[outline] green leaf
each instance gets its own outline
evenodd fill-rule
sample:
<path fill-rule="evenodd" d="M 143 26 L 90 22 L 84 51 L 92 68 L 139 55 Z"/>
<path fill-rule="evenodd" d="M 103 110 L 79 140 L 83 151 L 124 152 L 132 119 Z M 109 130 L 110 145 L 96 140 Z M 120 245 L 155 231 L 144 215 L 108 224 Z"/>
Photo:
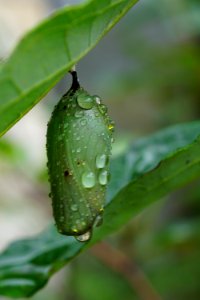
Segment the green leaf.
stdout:
<path fill-rule="evenodd" d="M 175 126 L 148 137 L 140 140 L 133 144 L 129 150 L 122 156 L 114 160 L 112 164 L 112 170 L 116 170 L 112 175 L 113 179 L 110 184 L 109 197 L 113 197 L 106 206 L 103 225 L 95 230 L 93 238 L 89 243 L 83 244 L 79 243 L 72 237 L 64 237 L 57 233 L 54 228 L 51 228 L 37 237 L 16 242 L 10 245 L 0 256 L 0 294 L 12 297 L 26 297 L 31 295 L 41 288 L 54 273 L 82 251 L 119 229 L 136 214 L 152 203 L 181 186 L 196 178 L 200 177 L 200 158 L 199 154 L 200 140 L 198 136 L 200 132 L 200 122 L 193 122 L 193 123 Z"/>
<path fill-rule="evenodd" d="M 164 159 L 170 154 L 170 155 L 178 149 L 183 147 L 192 142 L 200 135 L 200 121 L 194 121 L 194 122 L 177 125 L 169 127 L 151 135 L 137 140 L 133 144 L 127 152 L 119 157 L 111 163 L 111 184 L 108 191 L 108 199 L 112 199 L 115 194 L 124 186 L 132 180 L 153 169 Z"/>
<path fill-rule="evenodd" d="M 0 69 L 0 137 L 38 102 L 62 77 L 65 73 L 95 46 L 99 41 L 119 20 L 138 0 L 91 0 L 79 6 L 67 7 L 62 9 L 31 31 L 23 38 L 7 61 Z"/>

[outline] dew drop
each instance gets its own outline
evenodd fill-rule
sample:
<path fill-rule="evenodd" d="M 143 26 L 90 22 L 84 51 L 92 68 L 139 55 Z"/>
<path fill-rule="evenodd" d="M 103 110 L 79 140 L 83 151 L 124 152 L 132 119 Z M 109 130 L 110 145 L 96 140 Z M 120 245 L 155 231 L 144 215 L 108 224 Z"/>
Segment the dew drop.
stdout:
<path fill-rule="evenodd" d="M 87 123 L 86 119 L 82 119 L 80 122 L 81 125 L 83 126 L 87 124 Z"/>
<path fill-rule="evenodd" d="M 95 183 L 95 174 L 92 172 L 84 172 L 82 176 L 82 183 L 85 188 L 90 188 L 94 187 Z"/>
<path fill-rule="evenodd" d="M 78 104 L 81 108 L 86 109 L 91 109 L 93 107 L 94 103 L 94 99 L 91 97 L 87 95 L 82 94 L 78 96 L 77 99 Z"/>
<path fill-rule="evenodd" d="M 81 223 L 82 226 L 86 226 L 86 224 L 83 220 Z"/>
<path fill-rule="evenodd" d="M 79 148 L 75 151 L 78 153 L 82 152 L 81 151 L 81 148 Z"/>
<path fill-rule="evenodd" d="M 105 115 L 107 111 L 107 107 L 103 104 L 100 104 L 99 107 L 99 109 L 103 115 Z"/>
<path fill-rule="evenodd" d="M 92 232 L 90 231 L 87 232 L 81 235 L 77 236 L 75 236 L 76 239 L 81 242 L 85 242 L 89 240 L 91 238 Z"/>
<path fill-rule="evenodd" d="M 78 210 L 78 208 L 77 204 L 72 204 L 70 207 L 73 212 L 74 210 L 74 212 Z"/>
<path fill-rule="evenodd" d="M 82 117 L 84 115 L 83 111 L 76 111 L 75 113 L 75 117 L 78 118 Z"/>
<path fill-rule="evenodd" d="M 97 155 L 96 158 L 96 167 L 99 169 L 104 168 L 106 164 L 107 160 L 107 156 L 104 154 L 100 154 L 102 155 Z"/>
<path fill-rule="evenodd" d="M 112 120 L 108 126 L 108 129 L 111 130 L 115 129 L 114 128 L 115 123 L 114 123 Z"/>
<path fill-rule="evenodd" d="M 103 221 L 103 218 L 101 214 L 99 216 L 98 214 L 93 224 L 94 227 L 98 227 L 98 226 L 102 225 Z"/>
<path fill-rule="evenodd" d="M 106 170 L 102 170 L 99 175 L 99 183 L 102 185 L 106 185 L 108 181 L 108 172 Z"/>
<path fill-rule="evenodd" d="M 95 95 L 93 97 L 97 104 L 101 104 L 101 100 L 99 96 Z"/>

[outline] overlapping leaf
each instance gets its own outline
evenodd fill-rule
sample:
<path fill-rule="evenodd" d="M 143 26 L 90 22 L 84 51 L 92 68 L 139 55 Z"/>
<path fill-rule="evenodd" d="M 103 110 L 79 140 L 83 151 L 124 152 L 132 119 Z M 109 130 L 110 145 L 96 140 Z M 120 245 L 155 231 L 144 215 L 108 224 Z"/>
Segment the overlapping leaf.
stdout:
<path fill-rule="evenodd" d="M 67 7 L 59 11 L 30 32 L 23 38 L 7 61 L 0 69 L 0 136 L 3 134 L 36 104 L 62 77 L 66 72 L 95 46 L 97 43 L 138 0 L 91 0 L 84 4 L 71 7 Z"/>

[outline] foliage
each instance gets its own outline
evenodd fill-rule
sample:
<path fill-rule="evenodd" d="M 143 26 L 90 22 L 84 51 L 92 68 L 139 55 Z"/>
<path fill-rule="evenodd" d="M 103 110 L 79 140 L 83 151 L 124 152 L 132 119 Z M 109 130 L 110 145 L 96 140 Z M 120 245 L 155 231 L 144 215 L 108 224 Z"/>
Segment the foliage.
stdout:
<path fill-rule="evenodd" d="M 57 233 L 52 227 L 47 231 L 43 233 L 39 236 L 31 239 L 14 242 L 0 257 L 0 293 L 9 296 L 18 297 L 29 296 L 42 287 L 53 274 L 76 255 L 117 230 L 135 215 L 142 211 L 145 207 L 164 196 L 168 193 L 190 181 L 198 177 L 200 173 L 200 159 L 198 156 L 200 142 L 197 138 L 200 130 L 200 122 L 195 122 L 192 124 L 186 124 L 173 127 L 151 136 L 138 141 L 131 146 L 129 150 L 120 157 L 116 158 L 112 163 L 113 176 L 109 188 L 109 192 L 110 198 L 105 209 L 104 220 L 104 224 L 99 228 L 95 230 L 93 238 L 89 243 L 83 244 L 79 243 L 72 237 L 64 237 Z M 135 163 L 131 163 L 133 159 Z"/>
<path fill-rule="evenodd" d="M 143 268 L 159 292 L 165 295 L 167 299 L 198 299 L 199 287 L 198 281 L 200 260 L 196 248 L 199 243 L 199 223 L 197 211 L 199 210 L 199 191 L 194 182 L 192 188 L 187 185 L 200 177 L 199 139 L 200 129 L 200 122 L 190 122 L 173 126 L 143 138 L 136 139 L 123 153 L 112 160 L 111 167 L 111 179 L 108 190 L 103 225 L 95 230 L 91 241 L 84 244 L 77 242 L 74 238 L 62 236 L 51 226 L 41 234 L 35 237 L 14 242 L 0 255 L 0 294 L 11 297 L 25 297 L 30 296 L 43 287 L 53 274 L 82 252 L 112 234 L 120 230 L 126 232 L 120 239 L 128 239 L 130 249 L 137 253 Z M 43 97 L 61 78 L 71 66 L 85 56 L 111 28 L 137 1 L 132 0 L 92 1 L 75 7 L 65 8 L 58 12 L 26 35 L 0 70 L 0 131 L 2 135 Z M 168 40 L 155 41 L 151 36 L 142 37 L 140 13 L 135 17 L 137 26 L 133 26 L 130 20 L 123 26 L 126 34 L 122 34 L 121 42 L 129 49 L 128 53 L 133 60 L 137 57 L 140 67 L 125 73 L 121 72 L 112 76 L 112 81 L 108 80 L 110 89 L 114 89 L 116 94 L 139 93 L 145 89 L 149 101 L 157 97 L 162 104 L 163 120 L 159 122 L 159 127 L 174 121 L 178 122 L 192 118 L 187 108 L 191 105 L 194 117 L 199 117 L 196 98 L 199 92 L 198 75 L 198 63 L 199 57 L 196 46 L 196 35 L 199 31 L 194 7 L 199 5 L 194 1 L 189 2 L 186 13 L 181 4 L 176 12 L 181 20 L 181 34 L 185 18 L 192 20 L 185 39 L 179 37 L 180 43 L 175 51 L 174 37 L 168 33 Z M 106 283 L 110 276 L 105 268 L 94 266 L 92 262 L 87 263 L 82 261 L 79 266 L 79 276 L 72 277 L 77 286 L 77 294 L 86 295 L 85 299 L 98 299 L 97 282 L 104 282 L 101 275 L 90 276 L 95 268 L 99 268 L 99 274 L 104 274 Z M 142 26 L 149 26 L 156 17 L 158 24 L 163 17 L 166 25 L 168 15 L 162 16 L 156 3 L 148 6 L 149 12 L 143 13 Z M 173 216 L 168 217 L 166 201 L 160 201 L 170 193 L 186 185 L 185 191 L 181 190 L 170 196 L 168 205 L 179 205 L 178 222 Z M 134 226 L 124 225 L 137 215 L 142 218 L 144 227 L 136 230 Z M 112 277 L 109 282 L 116 286 L 116 290 L 126 290 L 128 300 L 129 290 L 125 283 L 119 284 L 119 279 Z M 0 149 L 1 154 L 11 153 L 13 162 L 16 154 L 8 144 L 2 143 Z M 164 9 L 169 11 L 173 5 L 163 1 Z M 189 40 L 188 35 L 195 43 L 182 47 L 185 41 Z M 85 286 L 89 286 L 92 280 L 94 288 L 86 293 Z M 132 37 L 133 31 L 136 38 L 133 49 Z M 173 17 L 169 22 L 170 26 L 176 23 Z M 117 300 L 118 294 L 113 292 L 112 297 Z M 186 104 L 186 109 L 182 109 L 182 101 Z M 135 295 L 131 295 L 129 299 L 135 299 Z M 110 292 L 105 289 L 109 299 Z M 176 197 L 176 193 L 180 193 L 180 197 Z"/>
<path fill-rule="evenodd" d="M 0 70 L 0 117 L 1 121 L 0 126 L 0 134 L 3 134 L 40 100 L 44 97 L 44 96 L 62 77 L 66 72 L 94 47 L 97 43 L 113 26 L 138 0 L 111 0 L 113 1 L 105 0 L 103 1 L 93 0 L 85 4 L 69 8 L 64 8 L 45 21 L 26 35 L 18 45 L 13 53 Z"/>

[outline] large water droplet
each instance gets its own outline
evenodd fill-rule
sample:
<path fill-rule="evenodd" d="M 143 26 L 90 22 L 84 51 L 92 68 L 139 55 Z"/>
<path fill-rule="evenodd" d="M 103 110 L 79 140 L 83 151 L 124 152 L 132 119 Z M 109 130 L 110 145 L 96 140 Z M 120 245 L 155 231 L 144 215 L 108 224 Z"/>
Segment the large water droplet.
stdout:
<path fill-rule="evenodd" d="M 96 158 L 96 167 L 99 169 L 104 168 L 106 164 L 107 160 L 107 156 L 104 154 L 100 154 L 102 155 L 97 155 Z"/>
<path fill-rule="evenodd" d="M 92 188 L 95 184 L 95 174 L 92 172 L 84 172 L 82 176 L 82 183 L 85 188 Z"/>
<path fill-rule="evenodd" d="M 108 174 L 107 170 L 102 170 L 99 175 L 99 183 L 102 185 L 106 185 L 108 181 Z"/>
<path fill-rule="evenodd" d="M 93 97 L 88 96 L 90 95 L 87 95 L 82 94 L 78 96 L 77 99 L 78 104 L 81 108 L 86 109 L 90 109 L 92 108 L 94 104 L 94 100 Z"/>
<path fill-rule="evenodd" d="M 85 242 L 89 240 L 91 238 L 92 232 L 90 231 L 87 232 L 81 235 L 77 236 L 75 236 L 76 239 L 81 242 Z"/>

